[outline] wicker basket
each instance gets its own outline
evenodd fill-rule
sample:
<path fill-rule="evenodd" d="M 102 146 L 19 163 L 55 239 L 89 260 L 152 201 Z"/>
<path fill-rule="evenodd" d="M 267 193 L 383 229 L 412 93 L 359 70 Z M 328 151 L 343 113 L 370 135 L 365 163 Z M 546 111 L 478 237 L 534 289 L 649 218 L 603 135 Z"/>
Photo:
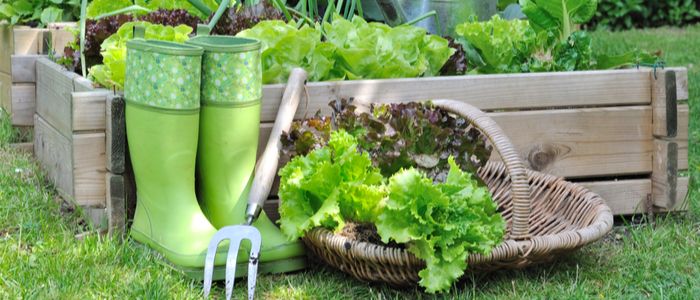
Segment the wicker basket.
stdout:
<path fill-rule="evenodd" d="M 477 174 L 485 181 L 507 224 L 505 241 L 494 249 L 489 255 L 471 254 L 468 259 L 469 271 L 485 271 L 503 268 L 521 268 L 532 264 L 550 261 L 558 254 L 574 250 L 599 239 L 612 229 L 613 218 L 611 211 L 602 198 L 578 185 L 566 181 L 558 177 L 527 170 L 509 140 L 495 122 L 483 112 L 473 106 L 453 100 L 435 100 L 434 104 L 446 110 L 462 116 L 485 135 L 500 155 L 503 162 L 488 162 Z M 321 228 L 316 228 L 308 233 L 303 239 L 313 256 L 319 258 L 328 264 L 361 280 L 388 283 L 395 286 L 413 286 L 419 281 L 418 273 L 426 264 L 406 250 L 351 240 Z"/>

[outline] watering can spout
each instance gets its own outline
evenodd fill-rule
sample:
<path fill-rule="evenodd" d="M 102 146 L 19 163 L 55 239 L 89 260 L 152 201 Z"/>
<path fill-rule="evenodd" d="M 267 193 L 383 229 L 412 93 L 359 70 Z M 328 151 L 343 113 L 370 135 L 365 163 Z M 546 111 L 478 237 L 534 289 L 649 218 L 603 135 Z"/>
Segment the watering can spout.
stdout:
<path fill-rule="evenodd" d="M 397 26 L 405 23 L 408 21 L 405 13 L 399 1 L 395 0 L 375 0 L 381 12 L 384 17 L 384 21 L 391 26 Z"/>
<path fill-rule="evenodd" d="M 397 26 L 403 24 L 414 24 L 425 29 L 432 34 L 453 34 L 456 26 L 462 23 L 469 21 L 471 16 L 475 16 L 480 20 L 487 20 L 497 13 L 497 0 L 374 0 L 384 18 L 384 21 L 391 26 Z"/>

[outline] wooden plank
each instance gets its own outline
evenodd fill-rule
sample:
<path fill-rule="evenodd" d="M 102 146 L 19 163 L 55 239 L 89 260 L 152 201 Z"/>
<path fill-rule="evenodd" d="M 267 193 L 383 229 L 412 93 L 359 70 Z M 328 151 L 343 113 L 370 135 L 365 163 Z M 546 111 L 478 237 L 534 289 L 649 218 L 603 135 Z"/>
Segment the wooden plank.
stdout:
<path fill-rule="evenodd" d="M 26 55 L 11 55 L 12 69 L 12 80 L 16 83 L 20 82 L 27 83 L 36 83 L 36 61 L 41 58 L 47 58 L 47 55 L 30 54 Z"/>
<path fill-rule="evenodd" d="M 566 177 L 577 177 L 634 174 L 647 174 L 651 172 L 651 154 L 653 150 L 651 131 L 651 108 L 646 106 L 552 110 L 488 113 L 511 139 L 525 162 L 532 169 Z M 270 125 L 263 123 L 261 127 L 261 138 L 268 137 Z M 495 153 L 492 159 L 498 159 Z"/>
<path fill-rule="evenodd" d="M 578 182 L 583 186 L 602 197 L 615 215 L 626 215 L 646 212 L 645 202 L 648 196 L 651 192 L 651 179 L 645 179 L 619 180 L 584 182 Z"/>
<path fill-rule="evenodd" d="M 34 146 L 32 142 L 27 142 L 25 143 L 16 143 L 10 144 L 10 147 L 21 152 L 32 154 L 34 153 Z"/>
<path fill-rule="evenodd" d="M 11 56 L 14 51 L 14 41 L 13 34 L 12 30 L 13 26 L 8 24 L 0 24 L 0 45 L 2 45 L 0 48 L 0 73 L 4 73 L 9 75 L 11 72 Z"/>
<path fill-rule="evenodd" d="M 686 199 L 688 192 L 690 177 L 679 177 L 677 180 L 677 197 L 675 202 L 676 206 L 671 209 L 676 210 L 687 210 L 689 205 L 688 201 L 691 199 L 687 198 Z"/>
<path fill-rule="evenodd" d="M 107 224 L 107 216 L 105 208 L 82 207 L 85 217 L 89 224 L 96 230 L 88 232 L 88 234 L 103 234 L 107 232 L 106 228 Z"/>
<path fill-rule="evenodd" d="M 331 114 L 327 103 L 332 100 L 342 98 L 353 98 L 359 103 L 417 101 L 431 99 L 452 99 L 467 102 L 485 110 L 556 107 L 579 107 L 625 105 L 645 105 L 651 101 L 650 90 L 651 70 L 618 70 L 489 75 L 370 80 L 319 82 L 314 82 L 306 84 L 309 97 L 307 106 L 303 99 L 295 118 L 302 118 L 305 113 L 310 116 L 320 109 L 325 114 Z M 285 84 L 276 84 L 263 86 L 263 100 L 261 118 L 263 122 L 274 121 Z"/>
<path fill-rule="evenodd" d="M 74 90 L 77 92 L 84 92 L 91 91 L 95 90 L 95 89 L 92 82 L 86 78 L 81 76 L 79 76 L 74 78 Z"/>
<path fill-rule="evenodd" d="M 104 177 L 106 172 L 105 161 L 105 135 L 102 131 L 101 133 L 81 133 L 72 135 L 73 145 L 73 157 L 74 165 L 72 170 L 74 178 L 74 196 L 75 200 L 79 205 L 105 208 L 106 190 Z"/>
<path fill-rule="evenodd" d="M 671 70 L 675 72 L 676 76 L 676 86 L 677 90 L 676 92 L 677 100 L 688 100 L 689 95 L 688 84 L 688 73 L 686 67 L 674 67 L 672 68 L 667 68 L 667 70 Z"/>
<path fill-rule="evenodd" d="M 72 105 L 73 79 L 79 75 L 67 71 L 60 66 L 49 60 L 41 57 L 37 62 L 37 104 L 36 102 L 37 113 L 66 137 L 70 137 L 72 133 L 72 114 L 73 110 Z"/>
<path fill-rule="evenodd" d="M 665 209 L 669 209 L 676 206 L 677 192 L 678 164 L 678 146 L 676 142 L 667 140 L 655 139 L 654 144 L 655 150 L 653 156 L 653 169 L 651 177 L 652 183 L 652 201 L 655 206 Z"/>
<path fill-rule="evenodd" d="M 106 115 L 105 110 L 106 100 L 109 92 L 105 90 L 95 90 L 97 91 L 83 92 L 72 92 L 72 113 L 70 117 L 72 120 L 72 125 L 71 129 L 74 131 L 95 130 L 104 130 L 106 121 L 105 119 Z"/>
<path fill-rule="evenodd" d="M 73 159 L 71 141 L 60 133 L 39 115 L 35 114 L 34 125 L 34 152 L 37 159 L 42 168 L 46 173 L 49 180 L 53 182 L 59 194 L 65 199 L 72 199 L 73 189 Z"/>
<path fill-rule="evenodd" d="M 123 97 L 119 96 L 110 97 L 107 98 L 106 107 L 106 127 L 105 131 L 106 137 L 106 169 L 115 174 L 121 174 L 125 172 L 126 156 L 126 139 L 125 116 L 125 103 Z"/>
<path fill-rule="evenodd" d="M 125 182 L 123 176 L 110 173 L 107 173 L 105 177 L 106 183 L 106 195 L 107 199 L 106 204 L 106 210 L 108 222 L 108 233 L 111 234 L 122 235 L 125 231 L 126 218 L 125 193 Z"/>
<path fill-rule="evenodd" d="M 36 88 L 34 83 L 19 83 L 13 85 L 11 89 L 12 93 L 12 109 L 11 113 L 12 117 L 12 124 L 16 126 L 33 126 L 34 117 L 36 102 Z"/>
<path fill-rule="evenodd" d="M 71 42 L 75 40 L 76 36 L 66 28 L 75 27 L 78 25 L 74 22 L 59 22 L 57 23 L 51 23 L 47 25 L 47 29 L 50 34 L 51 41 L 50 44 L 51 49 L 56 52 L 56 56 L 62 56 L 65 47 Z"/>
<path fill-rule="evenodd" d="M 578 183 L 604 198 L 607 204 L 611 209 L 614 215 L 626 215 L 646 213 L 645 203 L 648 195 L 652 194 L 652 183 L 650 179 L 634 179 L 630 180 L 599 181 L 591 182 L 580 182 Z M 686 210 L 684 202 L 687 192 L 689 177 L 679 177 L 675 202 L 678 204 L 670 209 L 673 210 Z M 669 211 L 669 209 L 654 207 L 653 209 L 658 212 Z"/>
<path fill-rule="evenodd" d="M 678 151 L 678 170 L 687 170 L 689 167 L 688 157 L 689 149 L 689 106 L 686 104 L 678 106 L 678 129 L 677 136 L 671 140 L 677 143 Z"/>
<path fill-rule="evenodd" d="M 677 96 L 676 75 L 674 70 L 666 69 L 668 70 L 656 70 L 657 74 L 651 77 L 657 76 L 652 81 L 652 97 L 653 121 L 653 134 L 657 137 L 675 137 L 677 133 Z"/>
<path fill-rule="evenodd" d="M 13 33 L 14 46 L 14 50 L 13 54 L 17 55 L 34 54 L 38 54 L 42 53 L 44 41 L 43 43 L 45 29 L 29 28 L 14 28 Z"/>
<path fill-rule="evenodd" d="M 524 162 L 531 169 L 569 178 L 596 176 L 634 174 L 648 174 L 651 170 L 651 153 L 653 149 L 651 138 L 651 109 L 647 106 L 624 107 L 510 112 L 502 112 L 489 114 L 500 126 L 518 149 Z"/>
<path fill-rule="evenodd" d="M 6 112 L 11 113 L 12 111 L 12 84 L 11 75 L 4 73 L 0 73 L 0 105 Z"/>

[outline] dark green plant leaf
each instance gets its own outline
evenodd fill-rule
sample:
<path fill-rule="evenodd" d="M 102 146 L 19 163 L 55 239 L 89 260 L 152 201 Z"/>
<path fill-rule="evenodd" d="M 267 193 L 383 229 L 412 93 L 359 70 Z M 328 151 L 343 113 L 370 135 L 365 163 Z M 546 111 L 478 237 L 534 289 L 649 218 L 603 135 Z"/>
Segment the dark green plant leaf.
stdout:
<path fill-rule="evenodd" d="M 45 9 L 42 13 L 40 19 L 43 24 L 45 24 L 61 21 L 63 16 L 63 10 L 59 8 L 55 7 L 50 7 Z"/>
<path fill-rule="evenodd" d="M 33 10 L 33 6 L 32 5 L 29 1 L 25 0 L 20 0 L 13 2 L 12 6 L 14 9 L 14 13 L 18 14 L 19 15 L 24 15 L 31 14 Z"/>
<path fill-rule="evenodd" d="M 0 4 L 0 16 L 2 16 L 4 18 L 10 18 L 15 15 L 14 14 L 15 12 L 13 7 L 9 4 L 2 3 L 4 4 Z"/>

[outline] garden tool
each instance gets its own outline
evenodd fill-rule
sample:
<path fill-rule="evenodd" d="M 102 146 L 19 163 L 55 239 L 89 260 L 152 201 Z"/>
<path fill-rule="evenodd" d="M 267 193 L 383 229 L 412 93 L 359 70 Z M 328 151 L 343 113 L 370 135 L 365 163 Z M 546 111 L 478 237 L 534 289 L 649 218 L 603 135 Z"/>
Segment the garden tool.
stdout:
<path fill-rule="evenodd" d="M 249 257 L 248 276 L 248 291 L 249 299 L 253 299 L 257 267 L 259 260 L 261 271 L 265 263 L 265 246 L 260 252 L 260 233 L 257 228 L 262 232 L 263 239 L 262 244 L 266 243 L 268 238 L 274 238 L 272 248 L 268 250 L 271 255 L 298 255 L 298 259 L 292 256 L 292 260 L 277 259 L 267 262 L 269 270 L 266 272 L 287 271 L 303 268 L 303 249 L 300 244 L 278 243 L 277 239 L 283 239 L 279 230 L 267 219 L 256 219 L 260 216 L 265 216 L 261 209 L 270 191 L 277 169 L 281 144 L 280 137 L 283 131 L 289 130 L 301 97 L 301 92 L 307 76 L 305 71 L 297 68 L 292 71 L 278 111 L 277 117 L 264 152 L 261 157 L 255 170 L 255 174 L 250 191 L 247 198 L 247 207 L 245 213 L 242 209 L 234 211 L 230 219 L 239 221 L 245 224 L 221 227 L 210 243 L 205 266 L 204 296 L 208 296 L 212 284 L 214 258 L 219 242 L 229 239 L 231 247 L 227 258 L 226 285 L 226 295 L 229 300 L 232 291 L 235 275 L 234 262 L 238 262 L 238 244 L 244 239 L 249 239 L 252 245 Z M 237 207 L 246 201 L 237 200 Z M 261 220 L 269 223 L 261 225 Z M 274 227 L 274 231 L 268 227 Z"/>
<path fill-rule="evenodd" d="M 195 166 L 199 127 L 201 58 L 204 49 L 196 46 L 162 41 L 144 40 L 144 27 L 136 27 L 133 40 L 127 42 L 126 76 L 125 85 L 127 139 L 136 182 L 138 200 L 130 234 L 134 240 L 147 245 L 159 252 L 178 269 L 191 277 L 201 279 L 208 243 L 217 231 L 201 210 L 195 194 Z M 214 262 L 223 273 L 224 258 Z M 223 245 L 219 252 L 224 253 L 227 245 Z"/>

